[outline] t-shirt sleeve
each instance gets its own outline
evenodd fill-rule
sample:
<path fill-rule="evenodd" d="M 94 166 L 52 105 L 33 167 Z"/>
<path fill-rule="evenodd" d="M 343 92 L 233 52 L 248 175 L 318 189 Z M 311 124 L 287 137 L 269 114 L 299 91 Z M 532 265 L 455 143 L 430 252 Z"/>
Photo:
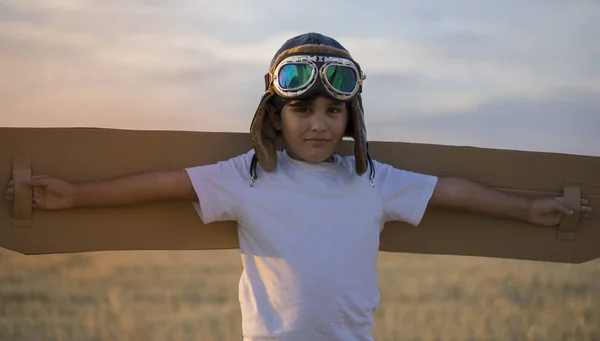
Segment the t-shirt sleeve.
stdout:
<path fill-rule="evenodd" d="M 425 212 L 437 183 L 437 177 L 432 175 L 418 173 L 396 168 L 390 165 L 378 162 L 375 162 L 376 170 L 375 184 L 378 189 L 382 202 L 385 221 L 402 221 L 418 227 Z"/>
<path fill-rule="evenodd" d="M 240 217 L 248 192 L 250 185 L 250 176 L 249 169 L 254 151 L 250 152 L 213 164 L 191 167 L 186 169 L 193 187 L 198 196 L 198 200 L 192 203 L 204 224 L 206 224 L 216 221 L 236 220 Z"/>

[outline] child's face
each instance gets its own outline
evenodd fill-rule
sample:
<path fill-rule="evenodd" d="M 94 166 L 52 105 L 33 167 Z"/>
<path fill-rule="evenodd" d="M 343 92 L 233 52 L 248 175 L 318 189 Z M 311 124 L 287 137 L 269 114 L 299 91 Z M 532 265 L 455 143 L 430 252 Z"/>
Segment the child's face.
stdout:
<path fill-rule="evenodd" d="M 348 120 L 348 111 L 345 103 L 319 96 L 312 103 L 299 105 L 287 104 L 283 107 L 280 118 L 274 117 L 274 127 L 281 131 L 288 150 L 292 157 L 309 162 L 326 162 L 336 150 L 344 134 Z"/>

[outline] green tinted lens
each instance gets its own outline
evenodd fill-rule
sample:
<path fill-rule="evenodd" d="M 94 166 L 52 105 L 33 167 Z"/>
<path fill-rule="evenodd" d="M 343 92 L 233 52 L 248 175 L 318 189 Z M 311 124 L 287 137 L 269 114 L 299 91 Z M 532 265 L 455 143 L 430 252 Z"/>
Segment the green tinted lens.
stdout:
<path fill-rule="evenodd" d="M 356 74 L 352 68 L 344 66 L 336 65 L 329 65 L 325 71 L 326 78 L 332 87 L 338 91 L 346 93 L 351 93 L 355 88 L 357 84 Z"/>
<path fill-rule="evenodd" d="M 280 69 L 278 76 L 278 80 L 279 86 L 283 89 L 290 90 L 298 88 L 303 86 L 310 81 L 313 70 L 312 66 L 307 64 L 287 64 Z"/>

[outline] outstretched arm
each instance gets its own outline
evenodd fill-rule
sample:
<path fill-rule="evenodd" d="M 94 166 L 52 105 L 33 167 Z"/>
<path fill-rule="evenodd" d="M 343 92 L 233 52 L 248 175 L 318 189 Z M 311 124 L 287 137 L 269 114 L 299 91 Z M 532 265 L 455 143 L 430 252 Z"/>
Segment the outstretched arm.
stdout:
<path fill-rule="evenodd" d="M 531 223 L 550 226 L 559 224 L 562 216 L 572 214 L 572 209 L 563 204 L 563 197 L 539 198 L 535 199 L 506 193 L 466 179 L 451 177 L 440 177 L 430 201 L 430 205 L 460 209 L 505 218 L 526 221 Z M 593 211 L 586 200 L 582 198 L 580 210 L 582 217 L 589 216 Z"/>
<path fill-rule="evenodd" d="M 198 200 L 186 170 L 176 170 L 178 171 L 145 172 L 97 181 L 81 182 L 72 182 L 57 177 L 47 176 L 34 176 L 28 184 L 33 190 L 33 207 L 39 209 L 65 209 L 88 206 L 123 205 L 135 204 L 159 200 Z M 14 199 L 14 182 L 10 181 L 5 192 L 5 199 L 11 203 Z"/>

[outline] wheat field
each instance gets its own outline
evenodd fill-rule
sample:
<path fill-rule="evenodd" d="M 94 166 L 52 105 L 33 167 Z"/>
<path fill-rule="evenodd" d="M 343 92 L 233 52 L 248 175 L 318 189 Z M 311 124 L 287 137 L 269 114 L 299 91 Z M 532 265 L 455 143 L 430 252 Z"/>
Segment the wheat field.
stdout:
<path fill-rule="evenodd" d="M 237 289 L 241 266 L 236 250 L 218 251 L 151 251 L 111 252 L 34 256 L 26 256 L 3 250 L 0 254 L 0 340 L 20 341 L 87 340 L 203 340 L 241 340 L 240 314 L 237 297 Z M 600 340 L 600 260 L 574 265 L 484 258 L 381 253 L 379 263 L 382 303 L 376 314 L 376 324 L 372 334 L 376 340 L 541 340 Z"/>

